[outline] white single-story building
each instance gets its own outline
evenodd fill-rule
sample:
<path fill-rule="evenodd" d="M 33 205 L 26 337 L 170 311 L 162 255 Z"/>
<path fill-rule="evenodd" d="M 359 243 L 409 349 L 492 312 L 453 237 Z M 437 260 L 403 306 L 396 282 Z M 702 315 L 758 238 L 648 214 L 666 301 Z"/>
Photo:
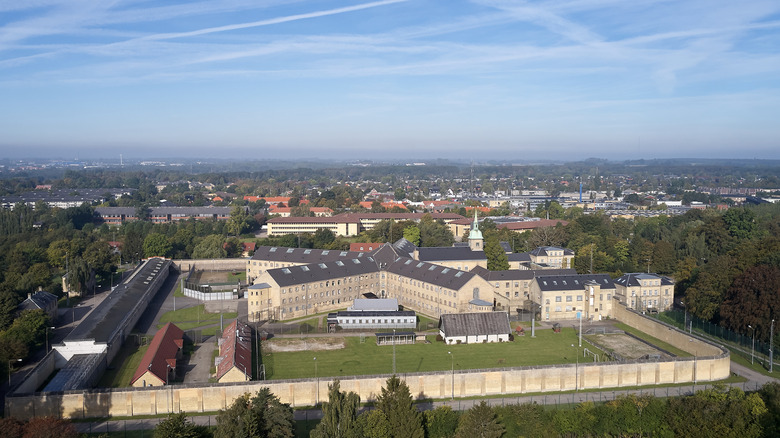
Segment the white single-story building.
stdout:
<path fill-rule="evenodd" d="M 447 314 L 441 316 L 439 326 L 440 330 L 440 334 L 446 344 L 467 343 L 504 342 L 508 341 L 511 330 L 507 313 L 503 312 L 481 312 L 479 313 Z"/>

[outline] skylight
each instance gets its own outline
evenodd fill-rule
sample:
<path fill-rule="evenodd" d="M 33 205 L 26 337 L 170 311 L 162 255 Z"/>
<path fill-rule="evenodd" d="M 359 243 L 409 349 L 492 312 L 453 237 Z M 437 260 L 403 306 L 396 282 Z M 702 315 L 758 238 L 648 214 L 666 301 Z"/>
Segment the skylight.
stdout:
<path fill-rule="evenodd" d="M 325 269 L 328 267 L 323 263 L 319 263 L 318 267 L 319 266 L 321 269 Z"/>
<path fill-rule="evenodd" d="M 301 268 L 303 271 L 308 272 L 310 270 L 308 266 L 302 266 Z"/>
<path fill-rule="evenodd" d="M 292 248 L 288 248 L 286 252 L 288 253 L 288 254 L 293 252 L 295 250 Z"/>
<path fill-rule="evenodd" d="M 335 262 L 338 266 L 344 266 L 344 263 L 341 261 L 339 260 Z"/>
<path fill-rule="evenodd" d="M 270 248 L 269 252 L 276 252 L 277 248 L 275 247 L 271 247 L 273 248 Z"/>
<path fill-rule="evenodd" d="M 444 268 L 442 271 L 442 273 L 446 273 L 450 271 L 450 269 L 448 268 Z"/>
<path fill-rule="evenodd" d="M 459 277 L 463 275 L 463 271 L 458 271 L 455 275 L 455 277 Z"/>
<path fill-rule="evenodd" d="M 282 271 L 283 273 L 287 274 L 291 274 L 291 271 L 287 268 L 283 268 Z"/>
<path fill-rule="evenodd" d="M 329 250 L 324 250 L 322 253 L 322 255 L 327 255 L 329 254 Z"/>
<path fill-rule="evenodd" d="M 346 251 L 342 251 L 341 253 L 340 251 L 340 256 L 343 257 L 344 257 L 349 253 Z"/>
<path fill-rule="evenodd" d="M 309 254 L 311 253 L 311 249 L 306 249 L 304 252 L 304 254 Z"/>

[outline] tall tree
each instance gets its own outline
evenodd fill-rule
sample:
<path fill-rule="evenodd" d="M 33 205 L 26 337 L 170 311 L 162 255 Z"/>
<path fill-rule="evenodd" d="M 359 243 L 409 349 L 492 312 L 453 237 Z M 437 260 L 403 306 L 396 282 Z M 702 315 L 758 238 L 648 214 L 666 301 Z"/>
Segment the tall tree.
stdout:
<path fill-rule="evenodd" d="M 360 400 L 359 396 L 353 392 L 340 392 L 340 380 L 336 380 L 329 386 L 329 397 L 328 402 L 324 402 L 322 408 L 323 417 L 321 421 L 314 430 L 309 434 L 313 438 L 342 438 L 353 437 L 357 438 L 361 436 L 357 421 L 358 411 Z"/>
<path fill-rule="evenodd" d="M 499 242 L 497 233 L 491 231 L 487 237 L 484 246 L 484 253 L 487 259 L 487 269 L 491 271 L 504 271 L 510 268 L 507 255 Z"/>
<path fill-rule="evenodd" d="M 387 380 L 385 387 L 381 388 L 381 393 L 377 399 L 377 409 L 381 410 L 387 418 L 390 425 L 391 438 L 423 438 L 424 434 L 424 430 L 422 424 L 421 413 L 415 408 L 408 386 L 395 375 L 394 375 Z"/>
<path fill-rule="evenodd" d="M 451 409 L 449 406 L 440 406 L 432 410 L 425 411 L 424 415 L 425 419 L 425 430 L 427 438 L 448 438 L 454 436 L 458 425 L 459 414 Z"/>
<path fill-rule="evenodd" d="M 497 416 L 493 409 L 482 400 L 479 404 L 472 407 L 462 415 L 454 438 L 500 438 L 503 434 L 505 430 L 504 426 L 498 422 Z"/>
<path fill-rule="evenodd" d="M 146 257 L 152 257 L 156 256 L 163 257 L 169 257 L 172 250 L 172 244 L 166 236 L 160 233 L 151 233 L 144 239 L 143 248 L 143 252 Z"/>
<path fill-rule="evenodd" d="M 197 425 L 192 422 L 187 420 L 185 412 L 184 413 L 169 414 L 167 418 L 159 423 L 154 430 L 153 438 L 209 438 L 211 435 L 206 427 Z"/>
<path fill-rule="evenodd" d="M 217 417 L 217 426 L 214 432 L 214 438 L 231 438 L 235 437 L 258 438 L 294 438 L 294 425 L 293 412 L 289 405 L 281 403 L 278 398 L 272 394 L 268 388 L 263 388 L 252 397 L 247 393 L 238 398 L 226 409 L 220 411 Z"/>

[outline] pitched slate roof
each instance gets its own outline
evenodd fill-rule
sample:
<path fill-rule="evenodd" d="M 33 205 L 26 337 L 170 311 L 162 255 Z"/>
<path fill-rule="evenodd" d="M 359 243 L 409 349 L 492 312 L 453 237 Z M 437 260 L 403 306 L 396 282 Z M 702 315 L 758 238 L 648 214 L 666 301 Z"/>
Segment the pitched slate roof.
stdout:
<path fill-rule="evenodd" d="M 408 258 L 400 257 L 387 267 L 387 271 L 394 274 L 420 281 L 455 290 L 459 289 L 475 276 L 473 273 L 445 267 Z"/>
<path fill-rule="evenodd" d="M 483 312 L 480 313 L 445 314 L 441 316 L 439 325 L 445 336 L 450 337 L 464 336 L 508 334 L 511 330 L 506 312 Z"/>
<path fill-rule="evenodd" d="M 516 280 L 530 280 L 538 276 L 577 275 L 576 270 L 572 269 L 554 269 L 532 270 L 517 270 L 491 271 L 479 266 L 470 271 L 489 281 Z"/>
<path fill-rule="evenodd" d="M 419 260 L 426 261 L 450 261 L 473 260 L 485 260 L 487 259 L 483 251 L 473 251 L 468 247 L 458 246 L 460 247 L 422 247 L 417 249 Z"/>
<path fill-rule="evenodd" d="M 267 272 L 280 287 L 284 287 L 303 283 L 307 283 L 376 272 L 379 270 L 376 261 L 370 256 L 360 258 L 344 259 L 319 263 L 281 268 L 269 269 Z"/>
<path fill-rule="evenodd" d="M 39 309 L 48 312 L 51 307 L 57 308 L 57 297 L 49 292 L 43 291 L 37 291 L 31 295 L 17 306 L 22 310 L 32 310 Z"/>
<path fill-rule="evenodd" d="M 332 250 L 297 248 L 278 247 L 266 246 L 258 246 L 255 250 L 251 259 L 253 260 L 272 261 L 298 263 L 315 263 L 333 261 L 348 258 L 356 258 L 363 257 L 365 253 L 359 252 Z"/>
<path fill-rule="evenodd" d="M 605 274 L 583 274 L 579 275 L 540 275 L 535 278 L 541 291 L 576 290 L 581 290 L 585 288 L 589 282 L 594 282 L 599 284 L 602 289 L 615 289 L 615 285 L 609 275 Z"/>
<path fill-rule="evenodd" d="M 540 247 L 536 248 L 530 252 L 531 255 L 538 256 L 549 256 L 549 251 L 563 251 L 563 254 L 568 256 L 570 255 L 574 256 L 574 251 L 570 249 L 558 247 L 549 246 Z"/>
<path fill-rule="evenodd" d="M 171 323 L 167 323 L 155 335 L 141 361 L 131 381 L 131 385 L 149 371 L 162 381 L 167 383 L 167 376 L 168 368 L 175 368 L 177 353 L 183 346 L 183 331 L 175 325 Z"/>
<path fill-rule="evenodd" d="M 511 262 L 531 262 L 531 260 L 530 253 L 526 252 L 522 253 L 515 253 L 507 254 L 508 261 Z"/>
<path fill-rule="evenodd" d="M 251 379 L 251 344 L 252 336 L 250 327 L 248 325 L 235 320 L 224 329 L 220 346 L 220 363 L 216 366 L 217 370 L 216 376 L 218 380 L 234 367 L 236 367 L 243 372 Z"/>
<path fill-rule="evenodd" d="M 614 282 L 621 285 L 625 287 L 641 286 L 641 280 L 661 280 L 661 285 L 674 285 L 674 281 L 669 277 L 646 273 L 628 273 L 614 280 Z"/>
<path fill-rule="evenodd" d="M 417 246 L 403 237 L 392 244 L 393 248 L 401 255 L 411 257 L 417 248 Z"/>

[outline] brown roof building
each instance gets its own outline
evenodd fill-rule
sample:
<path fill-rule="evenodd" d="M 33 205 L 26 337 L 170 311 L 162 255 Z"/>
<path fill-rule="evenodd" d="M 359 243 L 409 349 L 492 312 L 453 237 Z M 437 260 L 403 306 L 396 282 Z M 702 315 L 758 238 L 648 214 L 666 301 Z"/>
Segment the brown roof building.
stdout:
<path fill-rule="evenodd" d="M 180 354 L 183 347 L 183 331 L 175 325 L 171 323 L 167 323 L 163 328 L 156 333 L 141 361 L 131 381 L 131 386 L 137 387 L 154 386 L 160 386 L 168 384 L 170 378 L 176 376 L 176 362 Z"/>

